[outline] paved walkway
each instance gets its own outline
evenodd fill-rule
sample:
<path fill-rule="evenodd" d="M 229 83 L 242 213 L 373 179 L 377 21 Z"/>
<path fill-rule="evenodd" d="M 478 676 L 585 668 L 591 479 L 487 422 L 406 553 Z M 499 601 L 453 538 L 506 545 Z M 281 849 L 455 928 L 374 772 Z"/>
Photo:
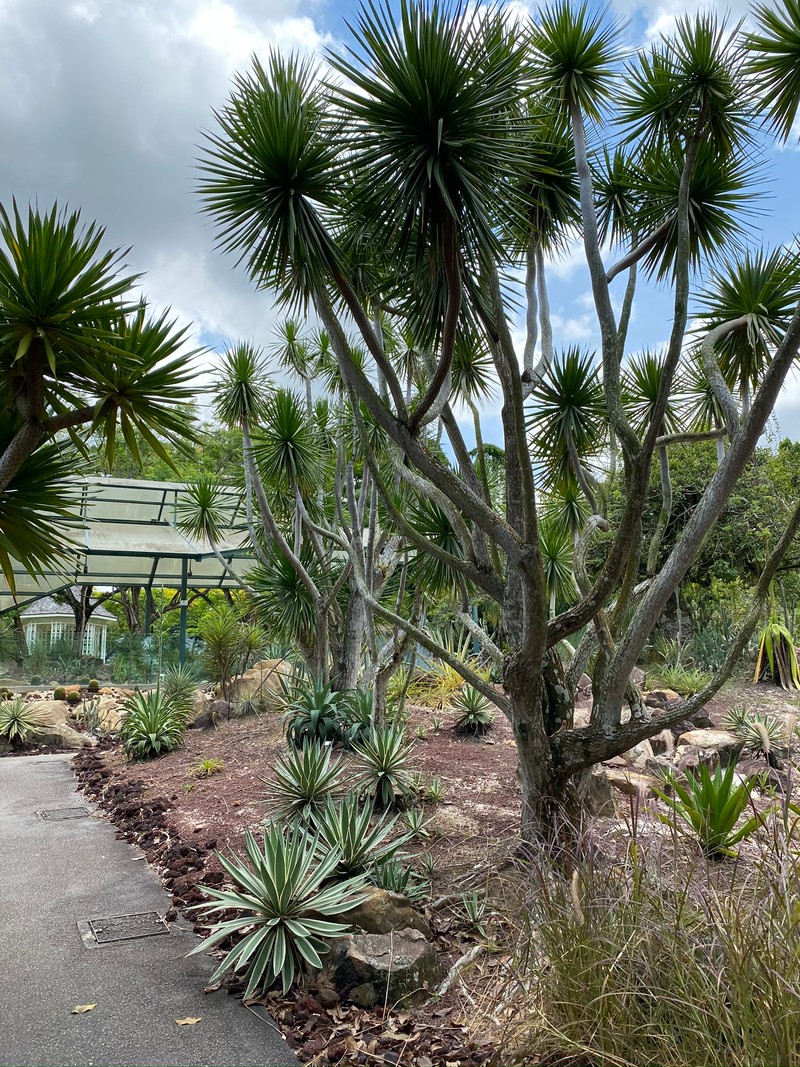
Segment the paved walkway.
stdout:
<path fill-rule="evenodd" d="M 44 822 L 36 810 L 90 807 L 76 791 L 68 756 L 0 758 L 0 1065 L 127 1065 L 131 1067 L 206 1065 L 280 1067 L 298 1062 L 267 1016 L 258 1015 L 224 993 L 202 994 L 214 964 L 206 954 L 185 958 L 197 941 L 194 933 L 174 929 L 171 935 L 85 947 L 77 925 L 80 920 L 167 909 L 170 900 L 138 850 L 116 838 L 112 824 L 98 816 Z M 73 1007 L 93 1003 L 97 1006 L 86 1014 L 72 1014 Z M 177 1026 L 176 1018 L 201 1017 L 196 1025 Z"/>

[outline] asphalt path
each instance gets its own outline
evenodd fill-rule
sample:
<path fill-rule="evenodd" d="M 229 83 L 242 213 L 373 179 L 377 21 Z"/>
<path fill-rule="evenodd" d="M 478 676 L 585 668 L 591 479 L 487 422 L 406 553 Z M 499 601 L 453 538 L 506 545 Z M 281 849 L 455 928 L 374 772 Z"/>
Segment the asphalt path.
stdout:
<path fill-rule="evenodd" d="M 114 829 L 76 790 L 68 755 L 0 758 L 0 1064 L 10 1067 L 25 1065 L 126 1065 L 130 1067 L 181 1065 L 282 1067 L 299 1063 L 263 1009 L 251 1010 L 223 991 L 203 994 L 214 965 L 209 955 L 185 956 L 198 940 L 189 928 L 171 925 L 169 934 L 99 945 L 86 923 L 110 917 L 151 912 L 166 913 L 170 899 L 138 850 L 116 838 Z M 88 807 L 90 816 L 46 822 L 37 811 Z M 94 1004 L 93 1009 L 73 1015 L 75 1007 Z M 199 1019 L 196 1023 L 177 1025 L 177 1019 Z"/>

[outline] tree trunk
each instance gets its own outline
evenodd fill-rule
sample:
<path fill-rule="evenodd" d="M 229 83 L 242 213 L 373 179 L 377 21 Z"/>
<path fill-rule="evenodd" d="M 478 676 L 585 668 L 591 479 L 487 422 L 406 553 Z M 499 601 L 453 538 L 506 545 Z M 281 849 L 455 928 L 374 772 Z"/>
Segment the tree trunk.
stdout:
<path fill-rule="evenodd" d="M 365 624 L 365 605 L 354 581 L 351 585 L 347 611 L 344 624 L 338 660 L 338 687 L 343 690 L 351 690 L 357 688 L 361 666 Z"/>

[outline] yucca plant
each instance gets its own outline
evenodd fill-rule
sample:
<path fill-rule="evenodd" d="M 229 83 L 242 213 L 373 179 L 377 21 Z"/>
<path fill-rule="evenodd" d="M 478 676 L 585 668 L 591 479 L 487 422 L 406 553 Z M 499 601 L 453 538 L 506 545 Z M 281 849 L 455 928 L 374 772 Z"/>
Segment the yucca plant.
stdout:
<path fill-rule="evenodd" d="M 664 665 L 657 670 L 658 678 L 664 686 L 681 695 L 689 696 L 698 692 L 711 680 L 711 674 L 698 668 L 686 666 L 680 663 Z"/>
<path fill-rule="evenodd" d="M 319 858 L 318 839 L 301 826 L 286 830 L 273 823 L 264 833 L 262 846 L 248 830 L 245 835 L 245 856 L 217 854 L 221 864 L 235 886 L 234 890 L 202 887 L 212 900 L 193 906 L 207 916 L 234 909 L 241 914 L 214 925 L 208 938 L 193 949 L 191 954 L 205 952 L 230 936 L 242 938 L 228 951 L 210 979 L 213 983 L 230 971 L 248 978 L 244 996 L 249 998 L 279 982 L 286 995 L 300 966 L 320 967 L 331 940 L 349 931 L 348 925 L 335 920 L 363 902 L 367 880 L 363 875 L 323 887 L 338 866 L 340 855 L 334 848 Z"/>
<path fill-rule="evenodd" d="M 758 812 L 748 819 L 736 830 L 736 824 L 750 802 L 751 789 L 749 781 L 737 781 L 734 763 L 724 768 L 718 765 L 712 777 L 707 767 L 701 764 L 695 772 L 686 771 L 686 786 L 673 776 L 671 781 L 672 795 L 660 791 L 659 796 L 677 817 L 687 824 L 697 837 L 701 846 L 711 859 L 720 859 L 736 855 L 733 846 L 753 833 L 765 820 Z M 670 816 L 661 815 L 664 822 L 671 822 Z"/>
<path fill-rule="evenodd" d="M 196 669 L 189 665 L 177 665 L 167 669 L 164 673 L 161 689 L 163 695 L 174 707 L 184 710 L 188 713 L 192 706 L 193 697 L 198 684 Z"/>
<path fill-rule="evenodd" d="M 21 696 L 17 696 L 12 699 L 3 701 L 0 705 L 0 737 L 5 737 L 13 745 L 25 744 L 41 721 L 30 703 L 24 701 Z"/>
<path fill-rule="evenodd" d="M 336 803 L 329 794 L 322 807 L 314 811 L 313 820 L 319 832 L 321 845 L 326 849 L 335 851 L 340 855 L 335 873 L 347 877 L 365 871 L 374 864 L 386 862 L 394 857 L 398 851 L 411 837 L 410 832 L 388 840 L 396 824 L 397 816 L 389 820 L 384 812 L 380 814 L 373 826 L 374 805 L 370 800 L 362 805 L 358 794 L 353 791 Z"/>
<path fill-rule="evenodd" d="M 456 728 L 459 732 L 480 735 L 484 734 L 490 730 L 494 724 L 495 716 L 491 709 L 490 701 L 472 686 L 465 685 L 454 703 L 454 709 L 457 715 Z"/>
<path fill-rule="evenodd" d="M 409 830 L 409 836 L 414 837 L 429 838 L 430 834 L 428 827 L 431 820 L 425 814 L 424 809 L 420 808 L 411 808 L 405 812 L 404 818 Z"/>
<path fill-rule="evenodd" d="M 410 773 L 408 767 L 411 746 L 402 727 L 388 725 L 379 729 L 373 729 L 354 749 L 355 762 L 358 769 L 355 782 L 356 787 L 372 796 L 379 805 L 387 807 L 395 803 L 398 795 L 405 796 L 410 788 Z"/>
<path fill-rule="evenodd" d="M 123 707 L 125 713 L 120 726 L 120 733 L 126 757 L 131 760 L 148 759 L 173 751 L 181 745 L 186 725 L 186 715 L 182 709 L 177 708 L 158 691 L 154 690 L 147 693 L 136 693 L 124 702 Z"/>
<path fill-rule="evenodd" d="M 264 780 L 269 788 L 267 799 L 276 804 L 275 817 L 286 819 L 304 819 L 322 807 L 328 797 L 337 793 L 340 787 L 339 775 L 341 768 L 341 759 L 332 760 L 330 746 L 314 741 L 310 741 L 298 748 L 292 748 L 277 760 L 273 769 L 273 780 Z"/>
<path fill-rule="evenodd" d="M 752 716 L 750 709 L 742 705 L 735 705 L 727 710 L 721 724 L 725 729 L 738 734 L 741 730 L 750 720 Z"/>
<path fill-rule="evenodd" d="M 753 679 L 756 683 L 763 677 L 768 675 L 772 680 L 778 682 L 785 690 L 800 689 L 800 671 L 793 636 L 785 625 L 773 614 L 760 633 L 759 650 Z"/>

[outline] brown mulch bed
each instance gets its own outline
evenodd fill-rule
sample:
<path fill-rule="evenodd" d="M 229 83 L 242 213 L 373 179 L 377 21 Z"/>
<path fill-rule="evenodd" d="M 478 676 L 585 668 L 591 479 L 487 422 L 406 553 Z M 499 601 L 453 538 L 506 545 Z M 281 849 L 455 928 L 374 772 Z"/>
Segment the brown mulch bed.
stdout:
<path fill-rule="evenodd" d="M 82 789 L 107 812 L 119 835 L 139 845 L 172 895 L 171 921 L 179 911 L 204 898 L 199 885 L 219 885 L 224 878 L 215 851 L 239 848 L 245 829 L 258 829 L 270 812 L 262 797 L 274 758 L 286 748 L 279 719 L 273 715 L 226 722 L 209 731 L 188 730 L 182 748 L 151 762 L 127 763 L 118 745 L 108 743 L 78 753 L 74 766 Z M 317 1064 L 398 1064 L 421 1067 L 444 1064 L 478 1067 L 498 1061 L 492 1041 L 465 1025 L 465 1006 L 458 990 L 416 1010 L 365 1009 L 345 1004 L 331 1004 L 312 986 L 292 991 L 286 998 L 270 994 L 264 1001 L 302 1061 Z M 411 768 L 426 777 L 440 776 L 446 790 L 445 801 L 431 808 L 430 839 L 422 843 L 437 863 L 433 893 L 445 892 L 455 878 L 511 850 L 519 821 L 515 753 L 509 725 L 500 718 L 487 739 L 462 738 L 448 726 L 415 742 Z M 449 964 L 470 946 L 470 940 L 445 908 L 432 919 L 438 949 Z M 203 759 L 223 760 L 224 770 L 205 779 L 192 772 Z M 429 728 L 434 712 L 413 708 L 408 733 L 421 724 Z"/>

